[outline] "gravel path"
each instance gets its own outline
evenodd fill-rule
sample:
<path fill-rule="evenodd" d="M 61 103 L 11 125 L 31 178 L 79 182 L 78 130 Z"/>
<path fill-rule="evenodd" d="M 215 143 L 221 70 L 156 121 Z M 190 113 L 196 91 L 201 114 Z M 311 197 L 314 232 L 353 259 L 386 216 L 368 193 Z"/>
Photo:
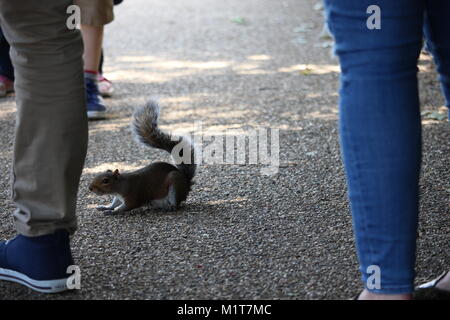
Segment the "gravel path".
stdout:
<path fill-rule="evenodd" d="M 73 253 L 82 273 L 82 290 L 60 295 L 41 295 L 15 284 L 0 281 L 0 298 L 25 299 L 345 299 L 355 295 L 360 286 L 337 134 L 338 67 L 325 40 L 319 39 L 322 23 L 321 12 L 313 9 L 317 1 L 271 0 L 222 1 L 208 0 L 133 0 L 116 7 L 116 19 L 107 29 L 105 44 L 106 57 L 105 74 L 115 83 L 115 97 L 106 101 L 112 113 L 110 119 L 90 123 L 90 144 L 79 195 L 79 230 L 73 238 Z M 184 209 L 173 212 L 137 210 L 129 214 L 104 217 L 93 208 L 107 201 L 89 193 L 86 186 L 93 175 L 106 168 L 133 169 L 152 161 L 169 159 L 165 153 L 141 148 L 132 140 L 128 124 L 134 107 L 143 104 L 149 96 L 158 96 L 162 105 L 162 125 L 165 129 L 191 131 L 195 122 L 200 120 L 205 133 L 246 133 L 257 127 L 279 129 L 281 163 L 278 175 L 268 176 L 261 174 L 262 165 L 229 165 L 209 164 L 201 167 L 193 190 Z M 424 162 L 421 189 L 422 195 L 417 264 L 418 282 L 428 279 L 449 268 L 450 199 L 450 128 L 447 122 L 424 118 Z M 15 235 L 10 216 L 13 208 L 8 195 L 11 164 L 14 118 L 14 97 L 0 100 L 0 165 L 0 239 Z M 421 97 L 424 109 L 436 111 L 444 104 L 429 56 L 422 55 L 420 70 Z"/>

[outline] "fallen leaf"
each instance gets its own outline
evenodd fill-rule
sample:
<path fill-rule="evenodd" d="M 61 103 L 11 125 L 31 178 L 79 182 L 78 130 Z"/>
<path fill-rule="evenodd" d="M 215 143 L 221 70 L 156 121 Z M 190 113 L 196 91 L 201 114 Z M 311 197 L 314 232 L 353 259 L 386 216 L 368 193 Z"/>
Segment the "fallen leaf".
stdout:
<path fill-rule="evenodd" d="M 248 23 L 246 19 L 242 17 L 234 17 L 236 18 L 232 18 L 231 21 L 236 24 L 243 25 L 247 25 Z"/>
<path fill-rule="evenodd" d="M 302 70 L 301 69 L 300 74 L 307 76 L 311 74 L 313 70 L 309 68 L 306 68 Z"/>

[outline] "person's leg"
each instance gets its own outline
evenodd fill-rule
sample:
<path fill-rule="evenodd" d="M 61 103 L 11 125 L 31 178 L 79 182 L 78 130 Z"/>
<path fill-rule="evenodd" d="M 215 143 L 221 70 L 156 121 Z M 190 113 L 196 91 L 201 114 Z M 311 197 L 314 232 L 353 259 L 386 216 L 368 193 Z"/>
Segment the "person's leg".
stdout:
<path fill-rule="evenodd" d="M 426 38 L 428 50 L 432 53 L 440 76 L 441 86 L 446 101 L 446 105 L 449 110 L 449 122 L 450 120 L 450 38 L 449 40 L 450 25 L 448 22 L 448 14 L 450 14 L 450 1 L 442 0 L 435 0 L 431 1 L 427 1 L 426 8 L 426 15 L 424 27 L 424 33 Z"/>
<path fill-rule="evenodd" d="M 87 107 L 87 111 L 89 119 L 99 119 L 104 117 L 106 110 L 104 103 L 99 91 L 98 84 L 100 62 L 102 49 L 104 25 L 112 21 L 114 17 L 113 12 L 113 0 L 99 0 L 95 1 L 87 0 L 76 0 L 75 3 L 81 8 L 81 28 L 84 46 L 84 64 L 86 89 Z"/>
<path fill-rule="evenodd" d="M 363 282 L 366 288 L 360 298 L 409 298 L 413 290 L 418 210 L 418 185 L 421 157 L 421 129 L 417 79 L 417 61 L 421 46 L 424 5 L 423 0 L 384 0 L 380 1 L 366 0 L 326 0 L 327 20 L 336 42 L 336 51 L 341 63 L 340 116 L 340 139 L 349 192 L 357 248 Z M 370 14 L 365 13 L 370 5 L 379 5 L 381 12 L 381 29 L 369 30 L 366 23 Z M 380 288 L 368 286 L 373 272 L 370 266 L 380 267 Z"/>
<path fill-rule="evenodd" d="M 84 58 L 84 69 L 90 71 L 99 72 L 102 58 L 102 49 L 104 29 L 104 26 L 114 20 L 113 7 L 113 0 L 99 0 L 95 1 L 89 0 L 75 0 L 75 4 L 79 6 L 81 10 L 81 30 L 83 39 L 84 47 L 83 60 Z"/>
<path fill-rule="evenodd" d="M 66 267 L 72 263 L 68 234 L 75 231 L 77 224 L 75 212 L 78 187 L 87 149 L 88 131 L 82 69 L 82 40 L 78 30 L 69 30 L 66 25 L 66 8 L 72 4 L 72 0 L 55 1 L 51 0 L 22 0 L 18 1 L 0 0 L 0 20 L 5 35 L 11 46 L 11 56 L 15 71 L 17 115 L 15 133 L 13 168 L 12 197 L 17 209 L 13 215 L 16 228 L 19 234 L 15 239 L 0 243 L 0 279 L 16 281 L 29 286 L 38 291 L 53 292 L 65 289 Z"/>
<path fill-rule="evenodd" d="M 103 70 L 104 58 L 104 51 L 102 47 L 100 60 L 99 67 L 99 73 L 102 74 L 103 74 Z"/>
<path fill-rule="evenodd" d="M 83 39 L 84 47 L 83 59 L 84 61 L 84 69 L 95 72 L 99 72 L 100 61 L 101 57 L 103 38 L 103 33 L 104 29 L 103 25 L 101 26 L 93 26 L 81 24 L 81 30 Z"/>

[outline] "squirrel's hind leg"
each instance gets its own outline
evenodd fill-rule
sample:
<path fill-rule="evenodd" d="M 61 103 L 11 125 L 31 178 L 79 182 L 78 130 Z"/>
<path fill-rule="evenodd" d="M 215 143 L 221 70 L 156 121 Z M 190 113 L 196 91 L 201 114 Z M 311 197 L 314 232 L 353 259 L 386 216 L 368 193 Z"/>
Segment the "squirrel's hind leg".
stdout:
<path fill-rule="evenodd" d="M 169 200 L 172 205 L 178 208 L 182 202 L 185 201 L 190 190 L 190 186 L 184 174 L 179 171 L 172 171 L 169 175 L 169 181 L 170 185 L 168 195 Z"/>
<path fill-rule="evenodd" d="M 172 170 L 168 175 L 166 182 L 169 185 L 167 194 L 164 198 L 151 201 L 151 207 L 154 208 L 169 210 L 176 210 L 180 205 L 184 201 L 185 201 L 189 192 L 190 188 L 185 176 L 181 172 L 177 170 Z"/>
<path fill-rule="evenodd" d="M 177 200 L 175 187 L 172 185 L 171 185 L 168 192 L 167 199 L 169 206 L 176 208 L 178 205 Z"/>

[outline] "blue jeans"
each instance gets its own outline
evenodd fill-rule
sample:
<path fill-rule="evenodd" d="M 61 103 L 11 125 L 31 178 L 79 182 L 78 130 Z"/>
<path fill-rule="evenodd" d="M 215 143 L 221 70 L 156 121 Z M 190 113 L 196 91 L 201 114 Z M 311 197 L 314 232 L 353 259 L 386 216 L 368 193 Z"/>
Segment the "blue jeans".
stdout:
<path fill-rule="evenodd" d="M 450 24 L 448 20 L 450 13 L 450 0 L 325 0 L 328 25 L 335 38 L 336 44 L 335 51 L 341 63 L 340 114 L 340 139 L 349 192 L 356 243 L 363 281 L 369 291 L 378 293 L 391 294 L 410 293 L 414 289 L 416 238 L 418 218 L 418 186 L 421 158 L 421 127 L 417 75 L 417 62 L 422 46 L 422 39 L 425 32 L 428 47 L 434 55 L 447 105 L 450 106 Z M 378 5 L 381 10 L 381 29 L 370 30 L 366 24 L 368 17 L 367 8 L 371 5 Z M 373 272 L 369 266 L 379 266 L 380 286 L 373 282 Z"/>

